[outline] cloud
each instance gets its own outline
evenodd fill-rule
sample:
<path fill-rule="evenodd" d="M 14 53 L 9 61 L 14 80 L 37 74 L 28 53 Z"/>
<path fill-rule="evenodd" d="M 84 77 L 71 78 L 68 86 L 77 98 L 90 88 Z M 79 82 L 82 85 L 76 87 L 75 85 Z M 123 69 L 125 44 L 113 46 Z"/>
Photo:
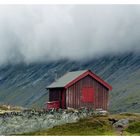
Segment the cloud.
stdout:
<path fill-rule="evenodd" d="M 109 54 L 112 55 L 120 53 L 131 52 L 140 52 L 140 6 L 136 5 L 35 5 L 20 5 L 1 5 L 0 8 L 0 64 L 15 63 L 25 62 L 26 63 L 40 62 L 44 61 L 57 60 L 65 58 L 73 60 L 83 60 L 97 57 Z"/>

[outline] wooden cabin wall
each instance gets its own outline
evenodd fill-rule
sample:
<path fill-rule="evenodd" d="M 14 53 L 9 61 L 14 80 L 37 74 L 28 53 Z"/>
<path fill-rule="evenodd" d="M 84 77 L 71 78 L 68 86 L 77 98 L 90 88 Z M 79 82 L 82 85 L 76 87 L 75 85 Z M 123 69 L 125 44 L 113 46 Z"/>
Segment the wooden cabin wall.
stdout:
<path fill-rule="evenodd" d="M 82 79 L 70 87 L 66 90 L 66 107 L 77 108 L 85 107 L 97 109 L 97 108 L 101 108 L 105 110 L 107 110 L 108 106 L 107 108 L 108 102 L 108 92 L 109 92 L 107 88 L 106 88 L 97 81 L 91 77 L 90 76 L 86 76 L 86 77 Z M 82 99 L 82 87 L 93 87 L 95 91 L 94 96 L 94 102 L 82 102 L 81 97 Z"/>
<path fill-rule="evenodd" d="M 66 90 L 62 88 L 58 88 L 54 89 L 49 89 L 49 99 L 50 103 L 52 101 L 59 101 L 60 103 L 60 107 L 64 109 L 66 108 L 66 93 L 65 95 Z"/>
<path fill-rule="evenodd" d="M 58 88 L 54 89 L 49 89 L 49 101 L 61 101 L 61 95 L 62 89 L 56 89 Z"/>

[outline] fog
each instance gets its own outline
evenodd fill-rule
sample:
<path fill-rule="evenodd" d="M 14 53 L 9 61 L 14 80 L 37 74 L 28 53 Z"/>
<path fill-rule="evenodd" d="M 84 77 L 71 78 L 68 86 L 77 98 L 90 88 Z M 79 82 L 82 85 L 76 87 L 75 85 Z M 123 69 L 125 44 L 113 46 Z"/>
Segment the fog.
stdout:
<path fill-rule="evenodd" d="M 29 64 L 31 63 L 46 62 L 53 60 L 67 59 L 74 60 L 86 60 L 99 57 L 106 55 L 115 55 L 120 53 L 133 52 L 140 52 L 140 6 L 136 5 L 35 5 L 0 5 L 0 65 L 11 63 L 19 63 L 23 62 Z"/>

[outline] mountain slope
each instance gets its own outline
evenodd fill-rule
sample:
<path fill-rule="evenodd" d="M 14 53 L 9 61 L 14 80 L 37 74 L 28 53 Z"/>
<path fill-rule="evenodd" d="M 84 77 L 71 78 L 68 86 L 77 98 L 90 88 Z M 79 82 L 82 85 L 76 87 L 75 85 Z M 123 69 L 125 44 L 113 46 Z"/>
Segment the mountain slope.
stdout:
<path fill-rule="evenodd" d="M 110 95 L 110 101 L 109 105 L 110 107 L 110 111 L 115 112 L 126 112 L 124 111 L 140 112 L 140 105 L 139 101 L 140 97 L 140 78 L 139 80 L 140 74 L 140 55 L 135 53 L 128 53 L 114 56 L 107 56 L 96 59 L 94 59 L 87 61 L 83 61 L 79 62 L 67 60 L 63 60 L 52 62 L 27 65 L 23 64 L 2 66 L 0 68 L 0 103 L 7 103 L 19 105 L 27 107 L 35 106 L 36 107 L 44 107 L 44 103 L 47 101 L 48 97 L 47 91 L 46 91 L 45 87 L 55 80 L 55 70 L 59 77 L 66 73 L 66 72 L 74 70 L 89 69 L 93 70 L 97 74 L 113 86 L 113 90 Z"/>

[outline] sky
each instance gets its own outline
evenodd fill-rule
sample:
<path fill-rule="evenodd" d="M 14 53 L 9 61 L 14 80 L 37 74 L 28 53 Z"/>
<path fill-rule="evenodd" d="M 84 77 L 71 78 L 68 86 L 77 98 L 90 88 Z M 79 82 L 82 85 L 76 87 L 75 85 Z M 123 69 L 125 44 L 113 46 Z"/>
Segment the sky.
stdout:
<path fill-rule="evenodd" d="M 23 62 L 29 64 L 31 63 L 46 62 L 54 60 L 66 59 L 75 60 L 86 60 L 94 58 L 101 57 L 107 55 L 111 55 L 122 54 L 128 52 L 136 52 L 140 53 L 140 6 L 136 5 L 0 5 L 0 65 L 14 63 L 14 64 Z"/>

